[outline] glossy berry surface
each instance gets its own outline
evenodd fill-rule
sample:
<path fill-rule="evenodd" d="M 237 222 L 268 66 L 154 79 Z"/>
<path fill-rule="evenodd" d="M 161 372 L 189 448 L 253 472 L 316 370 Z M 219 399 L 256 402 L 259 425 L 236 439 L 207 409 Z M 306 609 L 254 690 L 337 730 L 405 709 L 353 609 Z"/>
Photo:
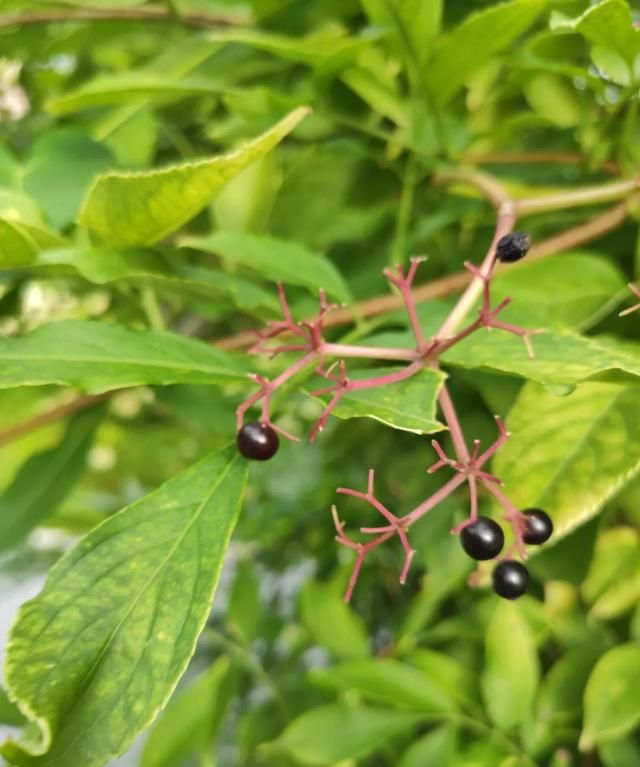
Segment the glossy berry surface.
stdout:
<path fill-rule="evenodd" d="M 523 538 L 524 542 L 530 545 L 539 545 L 545 543 L 551 536 L 553 532 L 553 523 L 547 513 L 541 509 L 535 508 L 529 508 L 521 511 L 527 518 Z"/>
<path fill-rule="evenodd" d="M 465 552 L 474 559 L 482 561 L 492 559 L 500 553 L 504 544 L 504 534 L 502 529 L 494 520 L 480 515 L 473 523 L 465 527 L 460 534 L 461 544 Z"/>
<path fill-rule="evenodd" d="M 238 449 L 241 454 L 248 459 L 264 461 L 273 457 L 277 451 L 279 446 L 279 439 L 277 434 L 273 428 L 268 425 L 256 421 L 245 424 L 238 432 L 236 440 Z"/>
<path fill-rule="evenodd" d="M 516 262 L 523 258 L 527 253 L 531 245 L 531 241 L 529 235 L 524 232 L 515 232 L 506 235 L 499 240 L 496 246 L 496 255 L 499 261 L 506 263 L 511 263 Z"/>
<path fill-rule="evenodd" d="M 505 560 L 496 566 L 493 572 L 493 588 L 496 594 L 506 599 L 513 600 L 518 598 L 524 594 L 527 590 L 529 578 L 529 574 L 527 569 L 521 562 L 513 560 Z"/>

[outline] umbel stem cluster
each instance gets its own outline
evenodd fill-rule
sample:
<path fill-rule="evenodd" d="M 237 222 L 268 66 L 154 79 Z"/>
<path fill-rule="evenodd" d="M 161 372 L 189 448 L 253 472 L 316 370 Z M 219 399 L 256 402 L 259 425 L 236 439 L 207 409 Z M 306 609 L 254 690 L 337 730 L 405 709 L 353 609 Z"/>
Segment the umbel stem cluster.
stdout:
<path fill-rule="evenodd" d="M 530 337 L 540 330 L 527 330 L 502 321 L 498 316 L 511 300 L 507 298 L 495 307 L 491 306 L 491 281 L 497 259 L 510 262 L 522 259 L 529 247 L 529 239 L 524 233 L 508 233 L 495 239 L 488 258 L 480 268 L 470 263 L 464 265 L 482 285 L 482 302 L 477 318 L 452 335 L 445 332 L 449 321 L 431 338 L 424 337 L 411 290 L 421 259 L 414 258 L 406 272 L 399 266 L 394 270 L 386 270 L 385 275 L 397 288 L 402 296 L 415 341 L 414 349 L 355 346 L 326 342 L 323 332 L 324 318 L 331 308 L 321 291 L 319 315 L 312 321 L 294 322 L 283 287 L 279 284 L 279 294 L 284 318 L 258 333 L 259 338 L 252 351 L 275 355 L 287 352 L 299 352 L 299 358 L 272 381 L 254 374 L 259 389 L 237 408 L 238 445 L 247 457 L 263 459 L 271 457 L 277 448 L 276 432 L 292 440 L 297 439 L 271 420 L 270 403 L 272 393 L 310 363 L 316 363 L 315 372 L 330 384 L 312 393 L 317 396 L 329 396 L 329 400 L 311 431 L 312 442 L 325 427 L 328 417 L 341 399 L 349 392 L 392 384 L 415 375 L 425 368 L 438 369 L 441 354 L 472 333 L 484 328 L 496 328 L 522 337 L 530 357 L 534 355 Z M 482 451 L 478 439 L 468 446 L 447 386 L 443 383 L 439 396 L 440 410 L 452 436 L 455 458 L 448 457 L 436 440 L 431 441 L 438 459 L 428 471 L 432 473 L 446 467 L 455 473 L 440 489 L 404 516 L 398 516 L 376 499 L 374 491 L 374 469 L 370 470 L 366 492 L 340 487 L 338 493 L 359 498 L 373 507 L 382 517 L 382 525 L 361 528 L 360 532 L 371 538 L 365 543 L 355 541 L 346 533 L 335 506 L 332 510 L 337 542 L 356 551 L 356 560 L 345 597 L 350 599 L 366 554 L 396 535 L 406 555 L 399 581 L 405 582 L 414 552 L 410 544 L 408 534 L 411 526 L 461 485 L 467 482 L 470 493 L 470 512 L 467 520 L 451 531 L 457 534 L 478 523 L 478 490 L 483 489 L 492 494 L 503 507 L 514 536 L 513 548 L 524 557 L 527 516 L 518 510 L 498 488 L 502 481 L 486 471 L 486 464 L 509 437 L 502 420 L 496 415 L 497 437 L 493 444 Z M 345 360 L 351 357 L 403 361 L 407 364 L 399 370 L 366 379 L 350 379 Z M 260 423 L 243 424 L 248 409 L 259 401 L 262 407 Z M 272 345 L 272 340 L 284 334 L 291 336 L 291 343 Z M 477 559 L 486 559 L 481 549 L 471 547 L 469 553 Z"/>
<path fill-rule="evenodd" d="M 414 348 L 376 347 L 331 343 L 324 338 L 325 318 L 332 308 L 321 290 L 319 312 L 314 319 L 298 322 L 294 320 L 282 285 L 277 286 L 284 319 L 268 324 L 249 351 L 274 356 L 283 353 L 298 353 L 298 359 L 272 380 L 255 374 L 251 376 L 259 388 L 237 408 L 237 444 L 243 456 L 264 461 L 272 457 L 278 449 L 278 433 L 290 440 L 298 440 L 271 420 L 270 406 L 273 393 L 306 367 L 315 364 L 315 373 L 328 383 L 311 394 L 329 399 L 311 431 L 311 442 L 324 430 L 328 417 L 345 395 L 355 391 L 389 385 L 413 377 L 426 368 L 439 370 L 441 354 L 473 333 L 486 329 L 496 329 L 521 337 L 530 358 L 535 356 L 531 338 L 542 329 L 527 329 L 502 321 L 500 314 L 511 301 L 509 297 L 492 307 L 491 286 L 497 262 L 512 263 L 524 257 L 530 246 L 528 234 L 513 231 L 517 216 L 524 212 L 592 203 L 607 195 L 611 184 L 578 193 L 573 190 L 542 203 L 537 199 L 513 201 L 498 183 L 483 174 L 447 174 L 445 181 L 465 180 L 480 188 L 496 208 L 496 229 L 486 256 L 480 267 L 466 261 L 464 265 L 473 278 L 438 331 L 429 338 L 424 335 L 411 289 L 422 258 L 412 258 L 408 270 L 398 266 L 383 272 L 402 297 L 415 343 Z M 468 518 L 450 531 L 461 536 L 462 548 L 477 561 L 502 557 L 493 574 L 494 591 L 509 600 L 519 597 L 527 590 L 528 574 L 525 566 L 515 558 L 526 559 L 526 545 L 542 544 L 552 535 L 553 525 L 547 513 L 539 509 L 518 509 L 501 489 L 502 481 L 486 470 L 488 462 L 510 437 L 502 419 L 496 414 L 496 439 L 483 450 L 478 439 L 470 442 L 464 433 L 447 385 L 442 383 L 438 396 L 441 413 L 451 436 L 454 454 L 448 457 L 437 440 L 431 440 L 437 459 L 427 472 L 449 469 L 454 474 L 435 492 L 402 517 L 395 514 L 375 497 L 375 471 L 370 468 L 365 491 L 341 487 L 336 492 L 358 498 L 373 507 L 382 519 L 380 525 L 359 528 L 365 542 L 352 539 L 334 504 L 331 509 L 337 542 L 355 552 L 355 561 L 344 599 L 350 601 L 365 557 L 374 549 L 396 536 L 405 554 L 399 582 L 405 583 L 414 553 L 409 540 L 410 527 L 462 485 L 468 485 L 470 502 Z M 365 379 L 351 379 L 346 365 L 349 358 L 406 363 L 399 369 Z M 503 554 L 504 532 L 495 521 L 478 515 L 479 492 L 489 493 L 501 507 L 512 532 L 512 542 Z M 261 420 L 244 423 L 247 411 L 258 403 L 261 407 Z M 479 298 L 480 307 L 475 320 L 465 320 Z M 635 190 L 635 184 L 621 192 Z M 285 335 L 284 344 L 276 341 Z"/>

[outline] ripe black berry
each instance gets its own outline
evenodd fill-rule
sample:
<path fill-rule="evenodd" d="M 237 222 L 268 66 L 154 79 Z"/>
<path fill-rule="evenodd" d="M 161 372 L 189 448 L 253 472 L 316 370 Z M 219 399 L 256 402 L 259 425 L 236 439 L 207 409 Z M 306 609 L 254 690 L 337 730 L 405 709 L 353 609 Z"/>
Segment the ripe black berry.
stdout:
<path fill-rule="evenodd" d="M 531 241 L 529 235 L 524 232 L 514 232 L 504 236 L 498 241 L 496 248 L 496 255 L 499 260 L 504 263 L 511 263 L 516 262 L 523 258 L 527 253 L 531 245 Z"/>
<path fill-rule="evenodd" d="M 535 508 L 530 508 L 522 511 L 527 518 L 523 538 L 524 542 L 531 545 L 539 545 L 544 543 L 551 537 L 553 530 L 553 523 L 547 513 L 541 509 Z"/>
<path fill-rule="evenodd" d="M 527 591 L 529 576 L 527 568 L 520 562 L 513 560 L 504 560 L 496 566 L 493 572 L 493 588 L 496 594 L 506 599 L 514 600 L 520 597 Z"/>
<path fill-rule="evenodd" d="M 277 434 L 273 428 L 267 424 L 255 421 L 246 424 L 238 431 L 236 441 L 239 452 L 246 458 L 263 461 L 268 460 L 274 456 L 278 449 L 279 445 L 279 439 Z"/>
<path fill-rule="evenodd" d="M 472 558 L 478 560 L 487 560 L 492 559 L 500 553 L 504 544 L 504 534 L 502 529 L 494 520 L 480 515 L 474 522 L 463 529 L 460 536 L 463 549 Z"/>

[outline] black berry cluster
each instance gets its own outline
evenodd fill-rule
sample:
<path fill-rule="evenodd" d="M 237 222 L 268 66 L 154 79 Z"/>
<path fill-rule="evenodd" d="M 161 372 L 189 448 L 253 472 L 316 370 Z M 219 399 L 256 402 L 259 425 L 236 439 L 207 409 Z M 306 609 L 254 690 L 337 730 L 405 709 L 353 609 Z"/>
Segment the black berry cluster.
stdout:
<path fill-rule="evenodd" d="M 504 545 L 504 534 L 502 529 L 494 520 L 480 515 L 470 524 L 463 528 L 460 537 L 462 547 L 467 554 L 475 560 L 482 561 L 494 559 L 501 552 Z M 519 561 L 507 558 L 501 561 L 493 571 L 493 588 L 496 594 L 504 598 L 512 600 L 521 596 L 527 591 L 529 576 L 527 568 Z M 541 545 L 549 539 L 553 531 L 553 524 L 548 514 L 540 508 L 528 508 L 521 512 L 526 518 L 523 540 L 528 545 Z"/>

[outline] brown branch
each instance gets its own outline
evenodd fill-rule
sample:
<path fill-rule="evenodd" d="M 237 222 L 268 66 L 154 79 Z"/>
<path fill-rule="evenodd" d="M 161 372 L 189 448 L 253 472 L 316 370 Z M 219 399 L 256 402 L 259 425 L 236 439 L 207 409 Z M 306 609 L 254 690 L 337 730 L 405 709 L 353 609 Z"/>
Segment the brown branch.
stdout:
<path fill-rule="evenodd" d="M 577 153 L 561 152 L 499 152 L 475 153 L 471 152 L 461 155 L 462 160 L 471 164 L 555 164 L 578 165 L 588 165 L 585 157 Z M 596 168 L 618 176 L 620 169 L 614 161 L 605 161 Z"/>
<path fill-rule="evenodd" d="M 36 430 L 79 411 L 86 409 L 106 400 L 117 392 L 113 391 L 97 395 L 83 395 L 65 404 L 56 407 L 0 431 L 0 445 L 5 444 L 18 438 L 29 432 Z"/>
<path fill-rule="evenodd" d="M 210 28 L 234 26 L 244 26 L 250 23 L 251 19 L 247 14 L 196 12 L 181 14 L 172 13 L 170 9 L 156 6 L 147 6 L 138 8 L 84 8 L 65 10 L 46 10 L 4 15 L 0 17 L 0 29 L 40 24 L 94 21 L 153 22 L 176 23 L 186 26 L 200 28 Z"/>
<path fill-rule="evenodd" d="M 587 221 L 550 238 L 532 247 L 527 257 L 527 261 L 552 255 L 591 241 L 615 229 L 623 223 L 627 215 L 627 202 L 621 202 Z M 325 318 L 325 327 L 343 325 L 353 323 L 356 317 L 368 318 L 400 309 L 404 303 L 401 295 L 385 294 L 358 303 L 353 309 L 341 308 L 333 311 Z M 419 303 L 449 295 L 465 288 L 472 279 L 472 275 L 465 270 L 433 280 L 418 287 L 412 291 L 414 302 Z M 255 342 L 255 332 L 246 331 L 214 342 L 218 347 L 225 350 L 235 350 L 245 348 Z"/>

